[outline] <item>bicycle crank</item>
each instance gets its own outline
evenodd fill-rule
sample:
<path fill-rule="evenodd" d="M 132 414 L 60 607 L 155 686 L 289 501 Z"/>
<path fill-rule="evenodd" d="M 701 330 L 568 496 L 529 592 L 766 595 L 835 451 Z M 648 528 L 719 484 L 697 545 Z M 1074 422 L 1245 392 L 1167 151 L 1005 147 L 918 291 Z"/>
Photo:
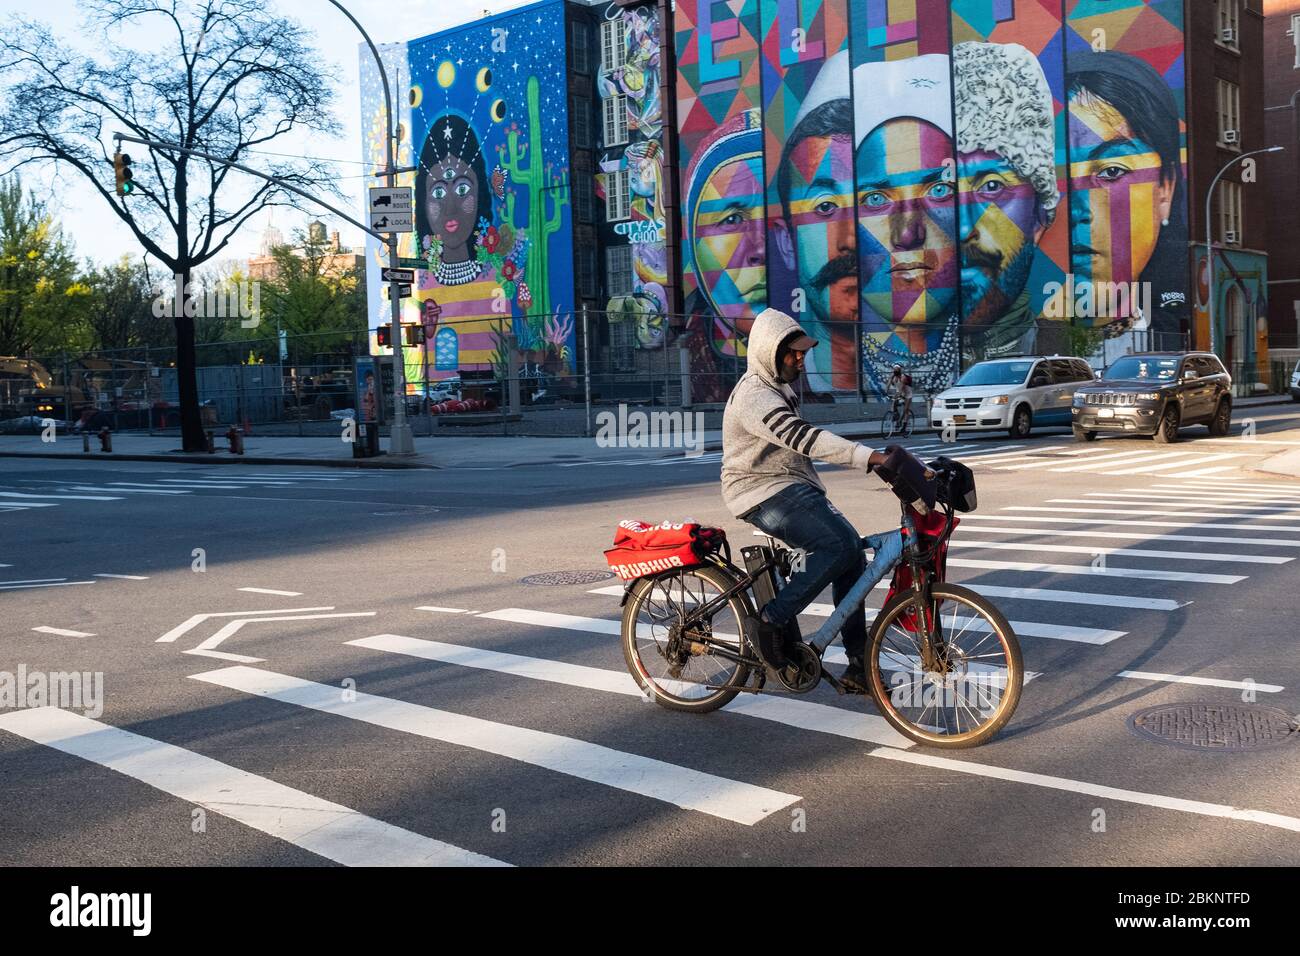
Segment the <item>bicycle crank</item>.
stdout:
<path fill-rule="evenodd" d="M 806 693 L 818 685 L 822 677 L 821 661 L 815 650 L 808 644 L 800 642 L 787 652 L 788 662 L 786 666 L 774 670 L 777 679 L 787 690 L 797 693 Z"/>

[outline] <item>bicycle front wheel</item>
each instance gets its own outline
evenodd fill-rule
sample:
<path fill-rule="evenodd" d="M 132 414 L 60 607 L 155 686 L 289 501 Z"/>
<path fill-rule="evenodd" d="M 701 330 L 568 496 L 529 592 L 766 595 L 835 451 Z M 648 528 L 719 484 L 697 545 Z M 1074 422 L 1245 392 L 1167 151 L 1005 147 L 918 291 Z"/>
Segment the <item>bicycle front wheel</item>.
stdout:
<path fill-rule="evenodd" d="M 753 613 L 744 591 L 734 595 L 709 618 L 683 628 L 687 614 L 728 590 L 734 584 L 730 575 L 717 567 L 703 566 L 641 579 L 634 584 L 623 611 L 622 643 L 626 664 L 643 693 L 667 709 L 700 713 L 714 710 L 730 702 L 749 679 L 750 669 L 747 665 L 711 652 L 704 638 L 741 654 L 744 617 Z"/>
<path fill-rule="evenodd" d="M 932 600 L 924 622 L 917 612 L 914 588 L 898 594 L 883 607 L 872 626 L 868 648 L 871 694 L 881 714 L 896 730 L 916 742 L 940 748 L 966 748 L 986 743 L 1006 725 L 1018 704 L 1023 684 L 1023 666 L 1018 640 L 1003 614 L 978 593 L 955 584 L 937 583 L 930 587 Z"/>

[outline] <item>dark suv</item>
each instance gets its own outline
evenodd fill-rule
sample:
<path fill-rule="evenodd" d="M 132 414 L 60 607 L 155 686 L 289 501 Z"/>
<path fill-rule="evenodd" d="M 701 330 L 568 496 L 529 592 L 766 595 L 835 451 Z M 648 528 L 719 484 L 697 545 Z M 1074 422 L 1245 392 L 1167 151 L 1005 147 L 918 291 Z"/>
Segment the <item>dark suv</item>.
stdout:
<path fill-rule="evenodd" d="M 1228 435 L 1231 422 L 1231 378 L 1216 355 L 1204 352 L 1188 353 L 1147 353 L 1124 356 L 1113 363 L 1098 381 L 1080 387 L 1073 396 L 1072 425 L 1075 440 L 1090 441 L 1101 431 L 1153 436 L 1158 443 L 1176 442 L 1181 425 L 1207 424 L 1212 436 Z"/>

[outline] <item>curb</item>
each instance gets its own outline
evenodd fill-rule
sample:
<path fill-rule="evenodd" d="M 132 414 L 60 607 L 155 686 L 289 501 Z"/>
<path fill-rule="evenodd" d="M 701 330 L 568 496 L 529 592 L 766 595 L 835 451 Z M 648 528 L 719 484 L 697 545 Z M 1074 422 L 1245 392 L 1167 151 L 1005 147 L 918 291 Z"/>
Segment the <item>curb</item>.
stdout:
<path fill-rule="evenodd" d="M 217 465 L 285 465 L 354 468 L 397 469 L 417 469 L 440 470 L 441 466 L 421 463 L 360 459 L 283 458 L 254 456 L 220 457 L 192 454 L 156 455 L 120 453 L 53 453 L 0 451 L 0 457 L 16 458 L 61 459 L 107 461 L 136 461 L 193 463 Z"/>

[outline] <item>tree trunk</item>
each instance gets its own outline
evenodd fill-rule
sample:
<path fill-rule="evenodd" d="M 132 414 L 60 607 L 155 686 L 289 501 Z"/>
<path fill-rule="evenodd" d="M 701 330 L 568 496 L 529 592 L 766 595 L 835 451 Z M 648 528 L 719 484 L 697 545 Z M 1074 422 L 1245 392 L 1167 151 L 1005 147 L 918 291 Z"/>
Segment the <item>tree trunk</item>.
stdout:
<path fill-rule="evenodd" d="M 206 443 L 199 410 L 196 374 L 195 338 L 193 310 L 188 292 L 191 273 L 187 265 L 182 273 L 178 273 L 179 284 L 175 299 L 180 314 L 175 317 L 176 341 L 176 366 L 182 442 L 182 450 L 186 452 L 206 452 Z"/>

